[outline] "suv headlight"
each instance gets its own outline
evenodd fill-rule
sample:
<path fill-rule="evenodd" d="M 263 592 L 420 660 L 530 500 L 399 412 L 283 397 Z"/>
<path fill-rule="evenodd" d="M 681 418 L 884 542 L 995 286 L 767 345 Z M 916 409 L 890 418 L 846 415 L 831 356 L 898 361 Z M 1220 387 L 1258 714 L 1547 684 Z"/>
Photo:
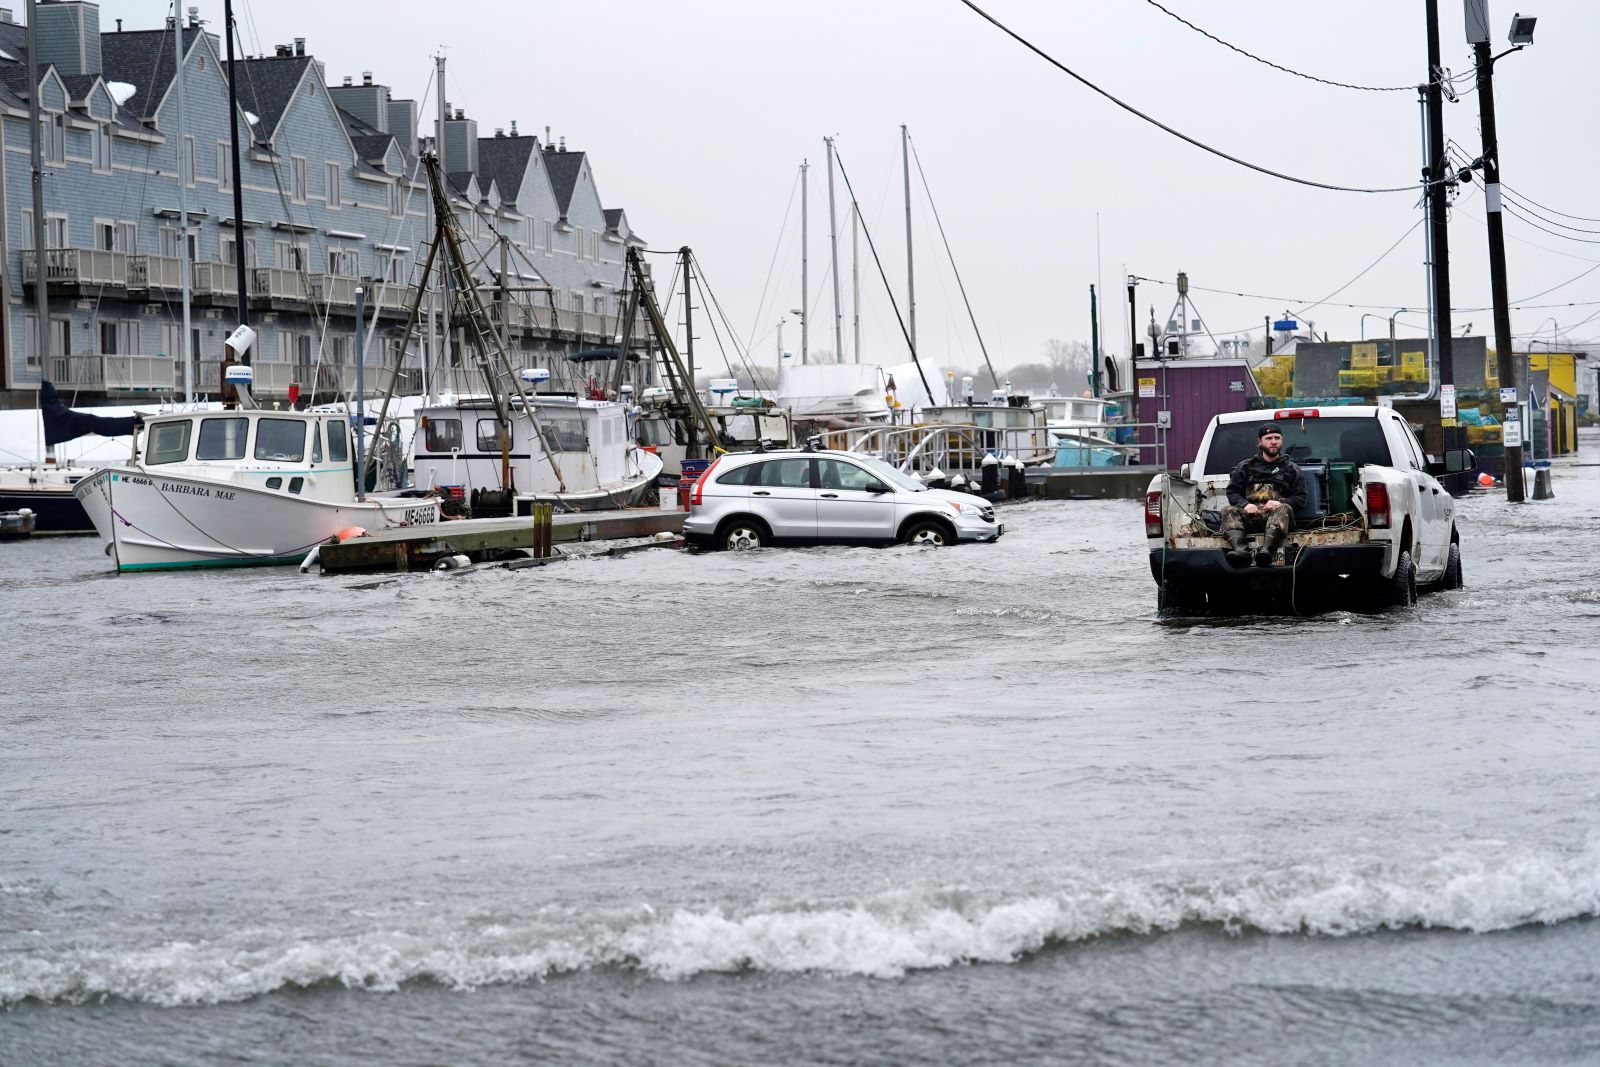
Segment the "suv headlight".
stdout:
<path fill-rule="evenodd" d="M 946 502 L 953 510 L 962 515 L 981 516 L 982 512 L 982 508 L 978 505 L 954 500 L 947 500 Z"/>

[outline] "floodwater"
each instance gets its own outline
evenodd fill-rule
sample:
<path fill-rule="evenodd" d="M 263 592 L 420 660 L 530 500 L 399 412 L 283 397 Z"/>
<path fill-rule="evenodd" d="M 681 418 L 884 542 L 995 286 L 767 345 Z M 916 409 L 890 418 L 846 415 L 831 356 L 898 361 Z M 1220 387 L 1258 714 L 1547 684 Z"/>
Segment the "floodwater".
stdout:
<path fill-rule="evenodd" d="M 1390 614 L 1159 621 L 1135 502 L 1040 502 L 1001 510 L 1009 532 L 997 545 L 938 550 L 804 549 L 692 556 L 664 550 L 532 570 L 321 579 L 289 570 L 113 577 L 92 539 L 0 545 L 8 676 L 0 710 L 0 1064 L 907 1063 L 1576 1063 L 1600 1060 L 1600 573 L 1600 468 L 1559 468 L 1555 499 L 1511 509 L 1489 494 L 1460 501 L 1467 586 Z"/>

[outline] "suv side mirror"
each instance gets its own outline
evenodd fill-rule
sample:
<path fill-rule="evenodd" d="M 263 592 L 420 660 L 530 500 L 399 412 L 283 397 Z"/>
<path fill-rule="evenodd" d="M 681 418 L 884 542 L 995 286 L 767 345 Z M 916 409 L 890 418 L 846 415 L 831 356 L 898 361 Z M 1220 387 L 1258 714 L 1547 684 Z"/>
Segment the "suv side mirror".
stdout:
<path fill-rule="evenodd" d="M 881 482 L 873 481 L 864 488 L 870 493 L 879 494 L 890 492 L 890 488 Z"/>

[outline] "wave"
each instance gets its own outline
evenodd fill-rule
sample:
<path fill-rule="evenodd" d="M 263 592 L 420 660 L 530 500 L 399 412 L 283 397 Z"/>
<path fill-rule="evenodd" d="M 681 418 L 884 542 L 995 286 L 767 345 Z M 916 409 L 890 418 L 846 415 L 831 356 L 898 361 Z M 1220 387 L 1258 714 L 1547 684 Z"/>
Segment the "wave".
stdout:
<path fill-rule="evenodd" d="M 968 964 L 1017 962 L 1045 949 L 1112 936 L 1151 935 L 1197 926 L 1242 932 L 1340 937 L 1409 928 L 1486 932 L 1600 916 L 1600 851 L 1592 846 L 1576 854 L 1507 856 L 1469 850 L 1405 869 L 1377 862 L 1298 866 L 1232 880 L 1186 884 L 1159 881 L 1085 882 L 1051 894 L 1005 899 L 962 889 L 893 893 L 846 904 L 797 903 L 739 913 L 719 910 L 657 912 L 647 905 L 603 915 L 543 908 L 521 921 L 459 923 L 319 936 L 271 928 L 237 931 L 215 941 L 175 941 L 151 947 L 73 947 L 0 957 L 0 1006 L 27 1001 L 80 1003 L 109 997 L 172 1006 L 234 1002 L 282 989 L 329 986 L 390 992 L 409 982 L 431 982 L 462 990 L 611 967 L 635 969 L 667 981 L 708 973 L 758 972 L 896 978 L 909 972 Z"/>

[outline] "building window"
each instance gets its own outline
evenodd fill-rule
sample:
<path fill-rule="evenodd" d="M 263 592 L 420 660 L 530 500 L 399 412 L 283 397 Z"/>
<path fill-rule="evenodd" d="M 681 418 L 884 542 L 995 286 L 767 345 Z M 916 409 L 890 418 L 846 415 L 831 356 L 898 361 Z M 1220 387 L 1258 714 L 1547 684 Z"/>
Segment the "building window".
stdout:
<path fill-rule="evenodd" d="M 65 116 L 61 114 L 52 114 L 41 118 L 41 152 L 45 162 L 61 164 L 65 162 Z"/>
<path fill-rule="evenodd" d="M 34 314 L 27 314 L 25 318 L 24 342 L 25 346 L 25 365 L 29 368 L 37 368 L 41 365 L 38 340 L 38 317 Z"/>
<path fill-rule="evenodd" d="M 359 276 L 360 255 L 358 251 L 346 248 L 330 247 L 328 251 L 328 273 L 333 276 L 354 278 Z"/>
<path fill-rule="evenodd" d="M 183 358 L 182 334 L 181 325 L 174 322 L 162 322 L 161 327 L 161 348 L 158 354 L 170 358 L 179 359 Z"/>
<path fill-rule="evenodd" d="M 184 145 L 184 165 L 187 171 L 179 177 L 184 179 L 190 187 L 194 187 L 197 171 L 197 159 L 195 138 L 191 135 L 186 135 Z"/>
<path fill-rule="evenodd" d="M 138 226 L 137 222 L 121 221 L 116 224 L 116 234 L 114 246 L 114 250 L 128 254 L 136 254 L 138 250 Z"/>
<path fill-rule="evenodd" d="M 116 239 L 116 225 L 111 221 L 95 220 L 93 224 L 94 246 L 96 250 L 111 251 L 115 249 Z"/>
<path fill-rule="evenodd" d="M 102 320 L 99 323 L 100 354 L 105 355 L 115 355 L 119 353 L 118 342 L 119 338 L 118 323 L 114 321 Z"/>
<path fill-rule="evenodd" d="M 237 241 L 235 235 L 223 232 L 220 236 L 220 250 L 223 264 L 236 265 Z M 254 266 L 256 262 L 256 242 L 254 237 L 245 237 L 245 266 Z"/>
<path fill-rule="evenodd" d="M 127 355 L 137 355 L 142 353 L 142 347 L 141 339 L 142 333 L 140 324 L 138 320 L 125 320 L 118 323 L 119 347 L 121 353 Z"/>
<path fill-rule="evenodd" d="M 56 249 L 68 247 L 67 237 L 68 225 L 68 218 L 63 215 L 46 215 L 45 226 L 46 247 Z"/>
<path fill-rule="evenodd" d="M 292 175 L 291 194 L 294 201 L 304 204 L 307 194 L 307 179 L 306 160 L 302 157 L 291 157 Z"/>
<path fill-rule="evenodd" d="M 231 190 L 231 142 L 223 141 L 217 143 L 216 164 L 219 188 L 224 191 Z"/>
<path fill-rule="evenodd" d="M 92 134 L 92 165 L 95 170 L 104 172 L 111 169 L 112 136 L 110 124 L 98 124 Z"/>
<path fill-rule="evenodd" d="M 398 179 L 389 185 L 389 207 L 391 216 L 396 218 L 403 217 L 405 210 L 405 190 L 403 182 Z"/>
<path fill-rule="evenodd" d="M 165 225 L 160 228 L 159 235 L 159 254 L 164 257 L 177 258 L 182 255 L 180 240 L 180 229 L 175 226 Z"/>
<path fill-rule="evenodd" d="M 329 207 L 337 207 L 342 203 L 340 166 L 336 163 L 327 163 L 326 168 L 326 199 Z"/>
<path fill-rule="evenodd" d="M 397 284 L 404 280 L 405 259 L 403 254 L 395 251 L 377 252 L 375 266 L 377 279 L 392 284 Z"/>

